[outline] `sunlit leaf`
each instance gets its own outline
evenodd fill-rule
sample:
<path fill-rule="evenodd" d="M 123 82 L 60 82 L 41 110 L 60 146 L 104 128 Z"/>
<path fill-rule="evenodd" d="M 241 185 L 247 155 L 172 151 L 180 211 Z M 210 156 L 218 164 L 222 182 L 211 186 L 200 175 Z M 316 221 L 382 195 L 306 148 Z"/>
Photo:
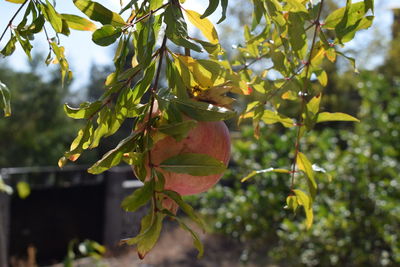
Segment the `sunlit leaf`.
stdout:
<path fill-rule="evenodd" d="M 293 210 L 293 212 L 296 212 L 297 209 L 299 204 L 298 203 L 297 197 L 293 195 L 291 195 L 286 198 L 286 205 L 285 209 L 286 208 Z"/>
<path fill-rule="evenodd" d="M 312 113 L 314 115 L 318 113 L 321 99 L 321 94 L 318 94 L 318 95 L 314 97 L 308 102 L 306 106 L 308 111 Z"/>
<path fill-rule="evenodd" d="M 211 43 L 215 44 L 219 42 L 218 37 L 218 35 L 212 23 L 206 18 L 200 18 L 200 14 L 195 11 L 191 10 L 184 10 L 186 13 L 188 17 L 190 22 L 199 29 L 202 33 Z"/>
<path fill-rule="evenodd" d="M 110 24 L 117 27 L 120 27 L 125 25 L 125 21 L 123 19 L 120 15 L 116 13 L 111 11 L 102 5 L 96 2 L 87 0 L 75 0 L 73 1 L 75 5 L 78 9 L 79 9 L 91 19 L 99 22 L 103 24 L 104 25 Z"/>
<path fill-rule="evenodd" d="M 331 121 L 347 121 L 360 122 L 358 119 L 350 115 L 344 113 L 338 112 L 333 113 L 327 112 L 321 112 L 320 114 L 319 112 L 317 119 L 317 123 Z"/>
<path fill-rule="evenodd" d="M 63 31 L 62 18 L 60 14 L 58 14 L 54 8 L 50 3 L 48 0 L 46 0 L 46 4 L 41 4 L 40 7 L 47 21 L 49 21 L 54 30 L 58 33 L 64 32 Z"/>
<path fill-rule="evenodd" d="M 306 155 L 301 152 L 298 152 L 297 154 L 296 163 L 299 169 L 305 173 L 308 179 L 309 185 L 309 189 L 312 196 L 314 196 L 317 188 L 317 185 L 315 179 L 314 172 L 312 168 L 312 165 L 308 158 L 307 159 Z"/>
<path fill-rule="evenodd" d="M 197 101 L 189 99 L 185 100 L 181 100 L 173 97 L 170 101 L 176 104 L 177 108 L 190 117 L 198 121 L 216 121 L 225 120 L 236 116 L 236 112 L 226 108 L 214 105 L 204 102 Z"/>
<path fill-rule="evenodd" d="M 293 119 L 287 117 L 276 112 L 269 110 L 265 110 L 263 115 L 262 116 L 262 120 L 267 124 L 281 123 L 284 127 L 288 127 L 289 128 L 294 126 L 294 122 Z"/>
<path fill-rule="evenodd" d="M 256 175 L 258 174 L 271 172 L 280 173 L 285 173 L 289 174 L 290 172 L 289 170 L 277 168 L 270 168 L 261 170 L 253 171 L 249 174 L 243 178 L 242 177 L 241 182 L 244 182 Z"/>
<path fill-rule="evenodd" d="M 11 115 L 11 108 L 10 101 L 11 95 L 10 97 L 10 92 L 6 85 L 0 81 L 0 109 L 2 109 L 4 113 L 4 116 L 7 117 Z"/>
<path fill-rule="evenodd" d="M 313 223 L 313 217 L 312 200 L 310 196 L 306 193 L 300 190 L 296 189 L 293 190 L 293 191 L 297 197 L 297 201 L 299 205 L 303 206 L 304 210 L 305 210 L 306 220 L 305 222 L 306 224 L 307 229 L 310 229 Z"/>
<path fill-rule="evenodd" d="M 62 19 L 66 20 L 68 24 L 69 27 L 76 30 L 85 31 L 95 31 L 97 28 L 95 24 L 88 20 L 79 16 L 71 14 L 61 14 Z"/>
<path fill-rule="evenodd" d="M 88 169 L 88 172 L 92 174 L 98 174 L 110 169 L 110 168 L 119 164 L 123 156 L 123 154 L 132 150 L 136 136 L 137 135 L 132 135 L 124 139 L 113 149 L 108 152 L 98 161 Z"/>
<path fill-rule="evenodd" d="M 64 104 L 64 110 L 68 117 L 76 119 L 87 119 L 94 115 L 97 110 L 98 112 L 99 108 L 104 104 L 101 101 L 97 101 L 92 103 L 88 102 L 84 102 L 80 104 L 79 108 L 75 108 L 71 107 L 67 104 Z"/>
<path fill-rule="evenodd" d="M 6 1 L 17 4 L 22 4 L 27 1 L 24 0 L 6 0 Z"/>

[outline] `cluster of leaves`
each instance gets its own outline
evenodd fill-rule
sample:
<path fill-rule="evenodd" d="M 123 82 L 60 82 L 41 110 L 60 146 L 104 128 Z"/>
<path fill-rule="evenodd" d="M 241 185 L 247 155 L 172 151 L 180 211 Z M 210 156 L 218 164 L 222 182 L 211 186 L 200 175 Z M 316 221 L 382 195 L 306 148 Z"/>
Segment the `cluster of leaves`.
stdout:
<path fill-rule="evenodd" d="M 215 230 L 238 239 L 249 245 L 249 251 L 265 253 L 287 265 L 322 266 L 397 266 L 400 262 L 400 236 L 397 230 L 400 226 L 399 207 L 398 203 L 400 182 L 399 173 L 400 160 L 398 136 L 399 132 L 400 104 L 399 85 L 393 85 L 382 75 L 367 71 L 361 72 L 357 79 L 352 75 L 343 75 L 339 78 L 346 82 L 351 90 L 344 92 L 348 97 L 358 91 L 362 100 L 359 110 L 359 116 L 363 123 L 357 124 L 354 129 L 347 128 L 340 131 L 324 128 L 309 134 L 304 141 L 311 145 L 307 149 L 315 162 L 326 170 L 326 174 L 319 173 L 316 177 L 324 194 L 318 195 L 314 207 L 316 219 L 310 231 L 305 231 L 305 226 L 297 222 L 303 219 L 303 214 L 296 214 L 296 218 L 288 219 L 290 215 L 283 209 L 282 196 L 290 184 L 281 173 L 265 173 L 248 183 L 238 183 L 239 178 L 250 168 L 258 169 L 262 165 L 282 166 L 289 163 L 287 156 L 291 151 L 290 139 L 294 137 L 290 132 L 283 133 L 281 127 L 274 128 L 262 126 L 260 132 L 269 136 L 267 140 L 260 139 L 256 146 L 251 131 L 248 127 L 242 127 L 242 138 L 233 142 L 233 164 L 225 186 L 219 185 L 192 203 L 199 203 L 203 215 L 212 223 Z M 354 105 L 354 100 L 347 104 Z"/>
<path fill-rule="evenodd" d="M 344 56 L 354 65 L 354 59 L 346 56 L 338 48 L 353 39 L 357 31 L 368 28 L 372 24 L 373 16 L 368 15 L 369 11 L 373 12 L 373 1 L 365 1 L 354 3 L 347 1 L 346 6 L 333 11 L 322 19 L 322 12 L 324 5 L 324 0 L 312 5 L 309 1 L 254 1 L 254 7 L 252 23 L 251 27 L 245 26 L 244 36 L 246 44 L 239 48 L 240 54 L 234 66 L 244 66 L 239 71 L 242 81 L 246 81 L 254 91 L 252 95 L 252 99 L 240 119 L 252 118 L 255 135 L 259 137 L 259 123 L 272 124 L 279 123 L 288 128 L 296 128 L 296 134 L 293 160 L 290 168 L 266 169 L 254 171 L 244 178 L 244 181 L 257 174 L 267 172 L 288 173 L 291 177 L 290 188 L 291 192 L 287 198 L 287 206 L 294 211 L 300 206 L 304 207 L 307 228 L 311 227 L 313 219 L 312 205 L 317 191 L 317 185 L 314 173 L 319 171 L 302 151 L 300 144 L 301 138 L 313 129 L 316 124 L 331 121 L 359 121 L 348 114 L 338 112 L 334 113 L 320 111 L 320 104 L 322 93 L 321 87 L 311 86 L 314 79 L 323 87 L 327 86 L 328 78 L 323 66 L 324 61 L 332 62 L 336 61 L 337 56 Z M 260 73 L 255 72 L 250 66 L 262 59 L 271 67 L 265 69 Z M 296 102 L 298 107 L 294 114 L 290 114 L 286 108 Z M 302 180 L 306 181 L 302 187 Z M 310 34 L 312 39 L 307 39 Z"/>
<path fill-rule="evenodd" d="M 373 17 L 366 14 L 373 10 L 373 0 L 354 3 L 347 1 L 346 6 L 331 13 L 322 21 L 323 0 L 317 3 L 295 0 L 274 0 L 268 1 L 254 0 L 253 22 L 251 27 L 245 26 L 245 44 L 239 48 L 240 55 L 231 65 L 219 43 L 218 35 L 213 25 L 206 17 L 213 13 L 220 4 L 222 8 L 221 22 L 226 16 L 228 1 L 209 1 L 209 5 L 204 14 L 182 8 L 178 0 L 157 0 L 131 1 L 117 13 L 94 1 L 74 0 L 74 5 L 91 20 L 73 15 L 59 14 L 49 2 L 9 0 L 21 4 L 17 13 L 28 3 L 25 14 L 19 26 L 11 28 L 12 18 L 9 27 L 12 31 L 10 40 L 2 51 L 3 55 L 11 55 L 18 40 L 29 57 L 31 48 L 29 41 L 33 35 L 43 29 L 47 35 L 45 25 L 47 20 L 57 36 L 51 40 L 48 36 L 50 53 L 46 62 L 50 62 L 51 55 L 55 55 L 55 62 L 59 62 L 63 79 L 70 76 L 69 67 L 57 38 L 58 34 L 69 35 L 69 28 L 93 31 L 92 41 L 104 47 L 118 42 L 114 58 L 114 71 L 106 78 L 104 94 L 95 102 L 85 102 L 78 107 L 64 106 L 65 113 L 73 119 L 86 120 L 85 126 L 79 130 L 69 149 L 59 161 L 59 167 L 64 166 L 68 160 L 76 161 L 84 151 L 99 146 L 101 139 L 116 133 L 126 119 L 133 119 L 132 133 L 87 170 L 91 173 L 98 174 L 123 162 L 134 165 L 135 174 L 145 184 L 124 201 L 123 206 L 127 211 L 133 211 L 149 202 L 152 206 L 148 214 L 143 218 L 139 235 L 125 241 L 129 244 L 136 244 L 141 258 L 153 247 L 159 236 L 163 219 L 169 217 L 176 219 L 182 227 L 192 234 L 195 245 L 202 255 L 202 247 L 197 235 L 169 210 L 162 205 L 167 198 L 178 204 L 187 215 L 200 224 L 199 219 L 177 193 L 164 189 L 165 178 L 155 169 L 151 161 L 151 149 L 154 143 L 165 135 L 169 135 L 178 140 L 182 140 L 198 121 L 218 121 L 233 118 L 237 114 L 230 109 L 233 101 L 226 93 L 245 95 L 251 100 L 239 120 L 252 118 L 255 135 L 260 138 L 259 125 L 261 121 L 267 124 L 281 123 L 284 127 L 296 129 L 292 168 L 267 169 L 255 171 L 251 175 L 267 172 L 282 172 L 291 175 L 290 193 L 287 199 L 288 207 L 294 211 L 301 205 L 305 210 L 307 228 L 311 227 L 313 219 L 312 206 L 317 188 L 315 171 L 319 171 L 300 149 L 300 139 L 318 123 L 329 121 L 359 121 L 352 116 L 342 113 L 320 112 L 321 91 L 313 88 L 310 83 L 314 74 L 322 86 L 327 85 L 327 76 L 321 65 L 325 59 L 334 62 L 337 55 L 345 56 L 336 48 L 352 39 L 357 31 L 367 28 L 371 25 Z M 221 163 L 206 155 L 194 155 L 182 154 L 168 159 L 157 167 L 167 170 L 195 175 L 205 175 L 221 173 Z M 189 36 L 185 16 L 205 37 L 206 41 Z M 261 58 L 271 66 L 259 74 L 252 69 Z M 295 103 L 299 108 L 297 114 L 285 114 L 286 103 Z M 208 59 L 196 59 L 190 56 L 190 50 L 208 53 Z M 168 87 L 162 89 L 161 72 L 164 61 Z M 9 107 L 6 87 L 0 86 L 3 98 L 2 107 Z M 124 68 L 131 44 L 134 56 L 128 69 Z M 174 52 L 176 46 L 185 48 L 185 55 Z M 98 22 L 102 25 L 98 30 L 92 21 Z M 185 115 L 194 120 L 185 120 Z M 275 70 L 276 74 L 270 74 L 270 70 Z M 203 167 L 201 174 L 198 167 Z M 129 16 L 125 21 L 124 14 Z M 162 39 L 161 45 L 156 42 Z"/>

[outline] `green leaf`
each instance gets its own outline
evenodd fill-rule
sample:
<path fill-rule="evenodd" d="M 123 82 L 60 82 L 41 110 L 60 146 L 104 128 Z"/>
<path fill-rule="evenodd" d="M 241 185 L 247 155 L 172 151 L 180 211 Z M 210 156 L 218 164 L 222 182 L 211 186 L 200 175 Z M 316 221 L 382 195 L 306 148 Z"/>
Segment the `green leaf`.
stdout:
<path fill-rule="evenodd" d="M 286 200 L 286 204 L 287 204 L 285 208 L 287 208 L 293 210 L 293 212 L 296 212 L 297 209 L 299 204 L 298 203 L 297 197 L 293 195 L 289 195 L 291 196 L 288 196 Z"/>
<path fill-rule="evenodd" d="M 152 180 L 148 182 L 145 182 L 143 186 L 137 189 L 130 195 L 123 200 L 121 205 L 124 210 L 129 212 L 133 212 L 147 203 L 151 198 L 153 194 L 154 190 L 154 180 Z"/>
<path fill-rule="evenodd" d="M 170 101 L 174 103 L 180 111 L 184 113 L 190 117 L 198 121 L 216 121 L 225 120 L 236 116 L 236 112 L 233 111 L 226 108 L 217 106 L 204 102 L 197 101 L 189 99 L 183 100 L 176 98 L 172 98 Z"/>
<path fill-rule="evenodd" d="M 116 13 L 111 11 L 102 5 L 98 3 L 93 1 L 83 0 L 74 0 L 74 2 L 75 6 L 79 9 L 91 19 L 99 22 L 103 24 L 104 25 L 110 24 L 116 27 L 120 27 L 125 25 L 125 21 L 123 19 L 120 15 Z"/>
<path fill-rule="evenodd" d="M 84 102 L 80 104 L 79 108 L 75 108 L 71 107 L 67 104 L 64 104 L 64 110 L 68 117 L 75 119 L 87 119 L 94 115 L 96 111 L 98 111 L 103 104 L 101 101 L 97 101 L 92 103 L 88 102 Z"/>
<path fill-rule="evenodd" d="M 218 36 L 218 35 L 214 26 L 207 18 L 200 18 L 200 14 L 195 11 L 191 10 L 183 10 L 185 11 L 190 22 L 201 31 L 204 36 L 213 44 L 215 44 L 219 43 Z"/>
<path fill-rule="evenodd" d="M 143 154 L 138 152 L 128 152 L 123 154 L 123 161 L 129 165 L 136 165 L 140 164 L 143 159 Z"/>
<path fill-rule="evenodd" d="M 219 4 L 220 0 L 209 0 L 209 4 L 207 8 L 201 17 L 202 19 L 212 14 L 217 8 Z"/>
<path fill-rule="evenodd" d="M 305 221 L 307 229 L 310 229 L 313 223 L 313 218 L 312 201 L 311 197 L 306 193 L 300 190 L 296 189 L 293 190 L 293 191 L 297 197 L 297 201 L 299 205 L 303 206 L 306 216 L 306 221 Z"/>
<path fill-rule="evenodd" d="M 180 195 L 177 192 L 169 190 L 164 190 L 163 193 L 177 203 L 184 213 L 202 229 L 205 229 L 205 224 L 201 218 L 199 217 L 191 206 L 185 202 L 184 201 Z"/>
<path fill-rule="evenodd" d="M 131 0 L 124 8 L 123 7 L 119 13 L 120 14 L 121 14 L 132 7 L 132 6 L 138 2 L 138 0 Z"/>
<path fill-rule="evenodd" d="M 369 2 L 359 2 L 352 4 L 350 0 L 345 7 L 336 10 L 329 15 L 326 19 L 323 27 L 327 29 L 334 29 L 336 33 L 337 37 L 341 43 L 347 42 L 353 39 L 356 32 L 362 29 L 365 29 L 371 26 L 373 20 L 373 16 L 368 16 L 364 17 L 367 11 L 371 8 Z"/>
<path fill-rule="evenodd" d="M 201 52 L 203 50 L 199 46 L 190 41 L 188 35 L 187 30 L 187 26 L 182 14 L 180 8 L 173 5 L 169 5 L 166 9 L 164 13 L 164 21 L 167 26 L 166 33 L 168 38 L 177 45 L 193 50 L 197 52 Z"/>
<path fill-rule="evenodd" d="M 21 181 L 16 184 L 18 194 L 21 199 L 25 199 L 30 195 L 31 191 L 30 185 L 27 182 Z"/>
<path fill-rule="evenodd" d="M 221 18 L 218 20 L 217 24 L 218 24 L 225 20 L 226 16 L 227 8 L 228 4 L 228 0 L 221 0 L 221 4 L 222 10 Z"/>
<path fill-rule="evenodd" d="M 60 46 L 55 42 L 51 42 L 50 44 L 53 50 L 54 54 L 55 54 L 61 70 L 61 76 L 62 84 L 64 84 L 66 78 L 71 79 L 72 77 L 72 72 L 70 71 L 68 62 L 65 57 L 64 52 L 64 47 Z"/>
<path fill-rule="evenodd" d="M 285 169 L 275 168 L 269 168 L 261 170 L 253 171 L 249 174 L 240 180 L 242 181 L 240 182 L 244 182 L 248 180 L 254 176 L 258 174 L 272 172 L 281 173 L 285 173 L 290 174 L 290 171 Z"/>
<path fill-rule="evenodd" d="M 137 244 L 138 255 L 140 259 L 143 259 L 148 252 L 153 248 L 157 241 L 160 235 L 162 227 L 162 222 L 165 216 L 165 214 L 159 212 L 155 213 L 151 212 L 143 218 L 141 222 L 141 228 L 140 232 L 137 236 L 123 241 L 123 243 L 127 243 L 128 245 L 132 245 Z"/>
<path fill-rule="evenodd" d="M 134 143 L 137 137 L 137 133 L 132 135 L 124 139 L 113 149 L 108 152 L 98 161 L 88 169 L 88 172 L 92 174 L 98 174 L 103 172 L 119 164 L 121 160 L 124 153 L 128 152 L 133 150 Z"/>
<path fill-rule="evenodd" d="M 69 27 L 76 30 L 85 31 L 94 31 L 97 29 L 96 25 L 87 19 L 81 17 L 76 15 L 70 14 L 60 14 L 63 20 L 67 21 Z"/>
<path fill-rule="evenodd" d="M 11 97 L 10 92 L 6 85 L 0 81 L 0 108 L 3 110 L 5 118 L 6 117 L 11 116 L 11 110 L 10 99 Z"/>
<path fill-rule="evenodd" d="M 62 33 L 63 32 L 62 17 L 58 14 L 54 8 L 50 3 L 48 0 L 46 0 L 46 4 L 40 4 L 40 7 L 47 21 L 49 21 L 54 30 L 58 33 Z"/>
<path fill-rule="evenodd" d="M 306 108 L 307 106 L 307 111 L 311 112 L 314 116 L 315 115 L 318 113 L 321 99 L 321 94 L 318 94 L 318 95 L 314 97 L 307 103 Z"/>
<path fill-rule="evenodd" d="M 206 154 L 183 153 L 169 158 L 162 162 L 159 166 L 163 169 L 171 172 L 180 173 L 186 173 L 195 176 L 203 176 L 222 173 L 225 171 L 226 167 L 224 163 Z"/>
<path fill-rule="evenodd" d="M 328 81 L 328 77 L 326 71 L 322 70 L 318 70 L 320 71 L 315 71 L 315 73 L 317 77 L 317 78 L 321 85 L 325 87 L 327 85 Z"/>
<path fill-rule="evenodd" d="M 350 115 L 344 113 L 338 112 L 333 113 L 327 112 L 321 112 L 320 114 L 319 112 L 317 119 L 317 123 L 331 121 L 347 121 L 360 122 L 358 119 Z"/>
<path fill-rule="evenodd" d="M 32 60 L 31 52 L 32 48 L 32 46 L 29 40 L 22 38 L 18 31 L 15 31 L 15 35 L 17 39 L 24 51 L 27 56 L 28 56 L 29 60 Z"/>
<path fill-rule="evenodd" d="M 143 69 L 147 67 L 150 63 L 152 59 L 151 55 L 156 41 L 155 31 L 153 27 L 155 24 L 155 16 L 150 16 L 146 22 L 140 23 L 136 25 L 137 29 L 137 33 L 136 37 L 134 41 L 136 45 L 135 44 L 136 59 L 140 66 L 141 65 Z M 157 19 L 157 23 L 159 22 Z"/>
<path fill-rule="evenodd" d="M 5 47 L 2 49 L 0 53 L 4 56 L 8 56 L 12 54 L 15 50 L 16 47 L 15 44 L 17 41 L 17 39 L 15 35 L 13 34 L 11 34 L 11 38 L 10 39 L 7 43 Z"/>
<path fill-rule="evenodd" d="M 298 152 L 297 155 L 296 159 L 296 163 L 299 169 L 305 173 L 307 178 L 308 178 L 308 183 L 310 192 L 313 197 L 315 196 L 316 188 L 317 190 L 317 185 L 315 180 L 314 173 L 311 162 L 310 162 L 306 156 L 306 155 L 301 152 Z"/>
<path fill-rule="evenodd" d="M 355 73 L 359 73 L 358 68 L 357 70 L 355 59 L 351 57 L 347 56 L 343 53 L 339 51 L 336 51 L 336 55 L 337 54 L 344 57 L 349 61 L 353 68 Z"/>
<path fill-rule="evenodd" d="M 285 9 L 286 11 L 295 12 L 301 12 L 308 13 L 307 9 L 306 8 L 301 2 L 302 1 L 296 0 L 286 0 L 288 5 L 287 6 Z"/>
<path fill-rule="evenodd" d="M 121 28 L 115 28 L 114 26 L 110 25 L 105 25 L 93 32 L 92 38 L 93 42 L 101 46 L 107 46 L 112 44 L 121 36 L 122 32 Z"/>
<path fill-rule="evenodd" d="M 294 121 L 290 118 L 273 111 L 269 110 L 264 110 L 264 114 L 263 114 L 261 119 L 267 124 L 273 124 L 278 122 L 282 124 L 285 127 L 289 128 L 294 126 Z"/>
<path fill-rule="evenodd" d="M 182 228 L 191 234 L 193 240 L 193 244 L 198 251 L 197 259 L 198 257 L 198 259 L 202 257 L 204 253 L 204 248 L 202 243 L 197 233 L 195 232 L 187 225 L 180 219 L 178 219 L 178 222 L 181 228 Z M 177 217 L 174 218 L 177 219 Z"/>
<path fill-rule="evenodd" d="M 163 125 L 157 128 L 160 132 L 164 133 L 171 136 L 177 140 L 178 142 L 185 138 L 190 130 L 197 126 L 197 122 L 194 120 L 186 120 L 186 121 L 169 124 Z"/>

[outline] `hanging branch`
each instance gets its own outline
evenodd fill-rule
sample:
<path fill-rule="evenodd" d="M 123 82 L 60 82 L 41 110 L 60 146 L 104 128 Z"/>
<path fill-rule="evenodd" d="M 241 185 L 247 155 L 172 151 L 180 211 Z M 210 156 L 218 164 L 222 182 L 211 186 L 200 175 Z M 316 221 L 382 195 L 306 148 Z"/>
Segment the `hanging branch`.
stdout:
<path fill-rule="evenodd" d="M 13 21 L 25 5 L 29 0 L 25 0 L 14 14 L 8 23 L 2 34 L 0 38 L 0 42 L 1 42 L 8 28 L 11 28 L 12 24 Z"/>
<path fill-rule="evenodd" d="M 296 164 L 298 154 L 300 151 L 301 129 L 303 125 L 303 119 L 302 115 L 304 112 L 306 105 L 306 98 L 305 98 L 309 91 L 305 83 L 302 91 L 300 91 L 301 103 L 301 107 L 299 115 L 298 122 L 296 123 L 297 131 L 295 143 L 295 148 L 293 161 L 291 175 L 291 183 L 290 190 L 292 191 L 294 188 L 294 183 L 296 168 L 297 162 Z M 321 24 L 320 22 L 320 18 L 324 1 L 325 0 L 321 0 L 320 6 L 318 12 L 317 17 L 313 24 L 315 28 L 314 31 L 310 50 L 308 60 L 304 63 L 305 69 L 305 79 L 307 80 L 309 75 L 310 67 L 313 53 L 316 41 L 317 35 L 320 29 Z"/>

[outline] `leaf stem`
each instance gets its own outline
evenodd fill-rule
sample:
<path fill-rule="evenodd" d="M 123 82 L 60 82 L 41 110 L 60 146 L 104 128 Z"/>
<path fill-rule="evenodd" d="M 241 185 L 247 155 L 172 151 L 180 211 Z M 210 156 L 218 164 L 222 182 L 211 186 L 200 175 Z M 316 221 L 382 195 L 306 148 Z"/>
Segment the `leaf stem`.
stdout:
<path fill-rule="evenodd" d="M 15 19 L 18 14 L 29 0 L 25 0 L 14 14 L 8 23 L 2 34 L 0 38 L 0 42 L 1 42 L 4 36 L 7 31 L 8 28 L 11 28 L 13 20 Z"/>

